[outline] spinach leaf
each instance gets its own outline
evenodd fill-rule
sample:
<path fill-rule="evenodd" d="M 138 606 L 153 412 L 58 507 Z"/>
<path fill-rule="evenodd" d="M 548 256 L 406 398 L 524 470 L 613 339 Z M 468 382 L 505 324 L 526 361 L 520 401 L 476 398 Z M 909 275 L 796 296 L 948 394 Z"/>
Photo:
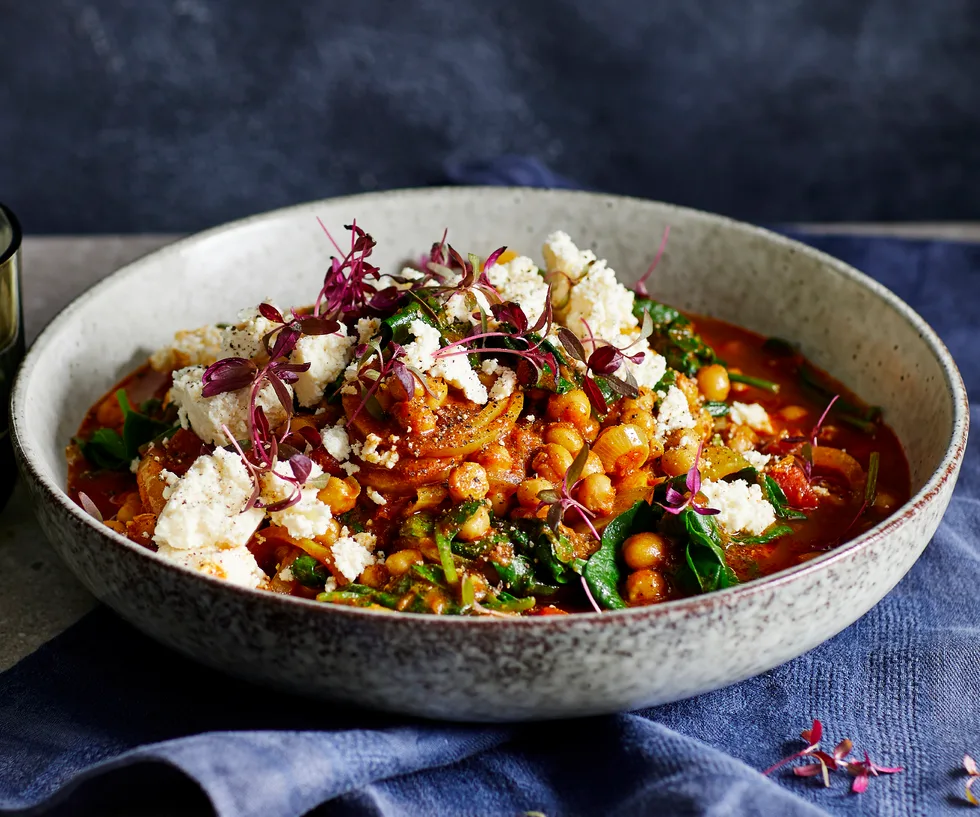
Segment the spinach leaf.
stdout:
<path fill-rule="evenodd" d="M 716 359 L 715 353 L 695 331 L 692 323 L 675 308 L 646 298 L 636 298 L 634 302 L 633 313 L 642 322 L 643 312 L 649 312 L 653 323 L 653 331 L 648 340 L 651 347 L 665 357 L 669 368 L 679 371 L 688 376 L 693 376 L 703 366 L 713 363 Z"/>
<path fill-rule="evenodd" d="M 767 499 L 773 507 L 777 517 L 786 520 L 804 520 L 808 518 L 806 514 L 789 506 L 787 497 L 782 489 L 776 481 L 770 475 L 762 475 L 762 482 L 761 486 Z"/>
<path fill-rule="evenodd" d="M 304 553 L 297 557 L 289 567 L 295 580 L 302 585 L 309 587 L 323 587 L 330 574 L 324 566 L 310 555 Z"/>
<path fill-rule="evenodd" d="M 88 440 L 76 439 L 76 443 L 86 459 L 98 468 L 109 470 L 122 470 L 129 467 L 132 460 L 138 456 L 140 447 L 147 443 L 174 432 L 180 427 L 173 424 L 154 419 L 136 410 L 131 406 L 124 390 L 120 388 L 116 393 L 116 398 L 122 411 L 124 420 L 122 434 L 112 429 L 105 428 L 97 429 Z"/>
<path fill-rule="evenodd" d="M 699 514 L 689 507 L 681 514 L 688 537 L 686 552 L 686 562 L 702 592 L 710 592 L 739 584 L 733 571 L 729 568 L 725 559 L 723 544 L 716 522 L 712 516 Z"/>
<path fill-rule="evenodd" d="M 787 525 L 777 525 L 757 536 L 741 536 L 731 537 L 731 541 L 736 544 L 747 545 L 751 545 L 766 544 L 782 536 L 793 533 L 793 529 Z"/>
<path fill-rule="evenodd" d="M 503 612 L 518 613 L 535 607 L 535 599 L 531 597 L 517 598 L 505 591 L 501 591 L 495 595 L 491 594 L 482 602 L 483 606 L 489 609 Z"/>
<path fill-rule="evenodd" d="M 382 346 L 387 346 L 388 342 L 393 341 L 400 344 L 405 344 L 411 335 L 410 324 L 416 320 L 421 320 L 431 326 L 439 328 L 438 322 L 433 319 L 431 312 L 431 307 L 427 309 L 425 305 L 417 300 L 412 300 L 401 309 L 381 321 L 380 333 L 382 340 Z"/>
<path fill-rule="evenodd" d="M 529 558 L 516 552 L 508 563 L 492 562 L 504 587 L 513 594 L 519 596 L 540 595 L 544 596 L 553 595 L 559 588 L 539 582 Z"/>
<path fill-rule="evenodd" d="M 471 500 L 460 504 L 446 511 L 435 525 L 434 530 L 435 543 L 439 553 L 442 566 L 447 582 L 453 585 L 457 583 L 458 577 L 453 557 L 453 542 L 464 524 L 483 503 L 479 500 Z"/>
<path fill-rule="evenodd" d="M 322 593 L 316 596 L 318 601 L 327 602 L 339 602 L 354 603 L 358 606 L 368 606 L 375 604 L 394 610 L 401 597 L 359 584 L 348 584 L 341 590 Z"/>
<path fill-rule="evenodd" d="M 440 567 L 434 565 L 424 564 L 419 565 L 417 564 L 411 568 L 413 574 L 426 581 L 441 588 L 446 589 L 447 585 L 445 571 Z"/>
<path fill-rule="evenodd" d="M 653 529 L 656 521 L 655 511 L 649 504 L 641 500 L 635 503 L 632 507 L 615 518 L 604 529 L 599 549 L 589 558 L 582 572 L 589 589 L 600 605 L 606 609 L 623 609 L 628 606 L 621 596 L 618 589 L 623 573 L 619 559 L 622 546 L 626 539 L 634 532 Z"/>

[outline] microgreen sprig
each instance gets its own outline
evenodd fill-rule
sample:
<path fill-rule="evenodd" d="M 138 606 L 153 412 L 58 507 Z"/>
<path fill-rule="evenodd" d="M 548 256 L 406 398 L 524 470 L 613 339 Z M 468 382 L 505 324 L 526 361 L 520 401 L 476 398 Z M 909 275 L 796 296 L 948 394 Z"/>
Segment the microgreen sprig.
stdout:
<path fill-rule="evenodd" d="M 546 522 L 556 533 L 566 514 L 571 511 L 575 511 L 596 539 L 601 541 L 601 537 L 590 520 L 595 514 L 572 497 L 572 493 L 582 481 L 581 476 L 590 452 L 588 445 L 583 445 L 564 475 L 559 489 L 545 489 L 538 493 L 539 503 L 538 510 L 548 506 Z"/>
<path fill-rule="evenodd" d="M 348 422 L 352 422 L 363 408 L 374 416 L 380 417 L 382 413 L 374 395 L 381 383 L 390 376 L 396 377 L 404 389 L 408 399 L 414 398 L 417 382 L 428 388 L 425 377 L 421 371 L 403 361 L 406 356 L 405 349 L 398 343 L 390 342 L 384 347 L 375 339 L 367 343 L 359 345 L 355 351 L 358 367 L 356 379 L 360 387 L 360 402 L 351 415 Z"/>
<path fill-rule="evenodd" d="M 665 502 L 659 503 L 666 512 L 675 515 L 681 514 L 685 509 L 690 508 L 700 515 L 711 515 L 720 514 L 719 510 L 694 504 L 694 500 L 701 488 L 702 480 L 699 468 L 699 463 L 704 444 L 703 439 L 698 448 L 693 465 L 686 474 L 685 485 L 687 489 L 686 495 L 668 484 L 666 491 Z"/>
<path fill-rule="evenodd" d="M 332 256 L 330 266 L 325 275 L 323 284 L 314 304 L 313 316 L 325 315 L 332 317 L 364 308 L 378 291 L 368 280 L 380 278 L 379 269 L 367 261 L 376 244 L 373 238 L 357 225 L 356 220 L 350 225 L 344 225 L 351 233 L 351 247 L 341 260 Z M 340 252 L 339 247 L 322 221 L 318 219 L 321 227 Z"/>
<path fill-rule="evenodd" d="M 964 770 L 968 776 L 965 785 L 965 797 L 968 802 L 974 806 L 980 806 L 980 802 L 972 791 L 972 786 L 980 776 L 980 769 L 975 761 L 969 754 L 965 754 L 963 758 L 963 764 Z"/>
<path fill-rule="evenodd" d="M 624 397 L 637 397 L 639 393 L 637 382 L 629 370 L 625 368 L 625 376 L 621 378 L 615 375 L 627 359 L 636 364 L 642 362 L 644 354 L 642 351 L 632 355 L 625 354 L 628 348 L 620 349 L 607 342 L 596 339 L 586 323 L 589 336 L 587 340 L 593 347 L 592 353 L 587 353 L 583 342 L 567 327 L 560 327 L 557 331 L 558 338 L 567 353 L 572 357 L 585 365 L 586 369 L 583 379 L 583 388 L 593 408 L 600 414 L 605 414 L 608 407 L 604 396 L 594 377 L 601 376 L 612 390 Z M 645 322 L 650 316 L 646 312 Z"/>
<path fill-rule="evenodd" d="M 650 296 L 645 283 L 659 263 L 666 248 L 671 228 L 668 224 L 664 230 L 659 248 L 651 264 L 645 273 L 637 282 L 634 288 L 635 293 L 642 298 L 649 298 Z"/>
<path fill-rule="evenodd" d="M 821 777 L 825 788 L 830 786 L 829 772 L 844 769 L 854 778 L 851 789 L 854 794 L 864 793 L 871 777 L 902 772 L 904 768 L 879 766 L 871 760 L 868 753 L 864 751 L 864 759 L 859 761 L 845 761 L 853 748 L 853 742 L 849 739 L 844 739 L 837 744 L 831 754 L 819 749 L 823 734 L 822 722 L 815 718 L 811 728 L 803 731 L 800 736 L 807 743 L 806 747 L 777 762 L 761 773 L 768 776 L 780 768 L 800 758 L 813 757 L 815 761 L 793 768 L 794 775 L 801 777 Z"/>

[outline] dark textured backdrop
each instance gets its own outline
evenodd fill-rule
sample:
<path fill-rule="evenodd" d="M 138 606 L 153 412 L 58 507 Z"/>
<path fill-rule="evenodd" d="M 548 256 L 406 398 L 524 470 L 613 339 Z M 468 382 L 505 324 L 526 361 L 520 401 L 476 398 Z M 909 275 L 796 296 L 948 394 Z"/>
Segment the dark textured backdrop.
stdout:
<path fill-rule="evenodd" d="M 187 230 L 304 199 L 385 187 L 433 184 L 446 179 L 446 165 L 510 153 L 536 155 L 562 173 L 596 188 L 658 197 L 755 220 L 980 218 L 980 4 L 974 0 L 446 0 L 302 0 L 0 0 L 0 198 L 15 206 L 31 232 Z"/>

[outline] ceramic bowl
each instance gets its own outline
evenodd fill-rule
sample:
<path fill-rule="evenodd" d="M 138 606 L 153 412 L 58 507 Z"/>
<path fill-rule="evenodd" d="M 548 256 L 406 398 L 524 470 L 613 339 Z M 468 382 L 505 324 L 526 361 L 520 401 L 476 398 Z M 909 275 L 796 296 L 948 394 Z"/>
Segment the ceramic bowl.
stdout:
<path fill-rule="evenodd" d="M 44 530 L 70 568 L 97 597 L 153 638 L 211 666 L 259 682 L 339 701 L 442 719 L 512 721 L 607 713 L 685 698 L 761 673 L 814 647 L 863 615 L 901 579 L 933 536 L 953 491 L 967 436 L 968 404 L 962 380 L 941 340 L 905 303 L 866 276 L 835 259 L 769 232 L 709 214 L 643 200 L 565 191 L 459 188 L 378 193 L 306 204 L 239 221 L 178 242 L 122 269 L 77 299 L 50 324 L 30 350 L 16 383 L 12 411 L 15 448 Z M 448 225 L 453 244 L 484 255 L 503 243 L 537 256 L 545 235 L 559 227 L 604 258 L 630 284 L 655 254 L 665 224 L 672 225 L 669 250 L 656 272 L 654 295 L 675 305 L 798 341 L 807 356 L 874 404 L 881 404 L 908 453 L 914 497 L 892 517 L 847 545 L 790 570 L 720 592 L 636 610 L 529 619 L 491 620 L 384 613 L 328 605 L 240 588 L 181 569 L 96 523 L 66 497 L 64 449 L 88 406 L 176 330 L 232 318 L 239 307 L 270 297 L 287 304 L 312 301 L 332 250 L 316 222 L 317 215 L 337 234 L 354 218 L 377 238 L 376 262 L 384 269 L 426 250 Z M 835 616 L 811 615 L 833 602 Z"/>

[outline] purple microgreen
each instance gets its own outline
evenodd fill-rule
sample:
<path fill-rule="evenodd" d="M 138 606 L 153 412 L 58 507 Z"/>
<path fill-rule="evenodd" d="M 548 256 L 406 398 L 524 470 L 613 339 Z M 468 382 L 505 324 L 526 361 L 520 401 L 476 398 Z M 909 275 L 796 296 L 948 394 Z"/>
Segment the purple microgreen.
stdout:
<path fill-rule="evenodd" d="M 588 359 L 584 347 L 578 337 L 567 328 L 563 326 L 557 330 L 558 338 L 567 353 L 575 359 L 583 363 Z"/>
<path fill-rule="evenodd" d="M 595 612 L 602 613 L 602 609 L 597 602 L 592 593 L 584 576 L 580 576 L 581 583 L 584 589 L 586 596 Z"/>
<path fill-rule="evenodd" d="M 496 320 L 500 323 L 509 324 L 515 328 L 517 334 L 522 336 L 527 333 L 529 325 L 528 320 L 524 311 L 519 305 L 511 301 L 491 305 L 491 311 Z"/>
<path fill-rule="evenodd" d="M 317 221 L 328 238 L 333 245 L 337 252 L 343 255 L 344 251 L 340 247 L 330 232 L 321 219 L 317 217 Z"/>
<path fill-rule="evenodd" d="M 590 377 L 586 376 L 583 381 L 583 388 L 594 410 L 600 414 L 604 414 L 608 408 L 603 394 L 594 380 Z"/>
<path fill-rule="evenodd" d="M 281 329 L 277 334 L 276 339 L 269 353 L 271 360 L 288 357 L 295 348 L 300 336 L 300 330 L 289 323 Z"/>
<path fill-rule="evenodd" d="M 341 326 L 338 321 L 312 315 L 294 316 L 293 322 L 299 324 L 299 329 L 302 335 L 316 336 L 332 334 L 339 331 Z"/>
<path fill-rule="evenodd" d="M 583 445 L 564 475 L 560 487 L 555 489 L 544 489 L 538 493 L 539 504 L 538 511 L 549 505 L 546 522 L 557 534 L 559 526 L 568 512 L 574 511 L 586 525 L 597 540 L 602 540 L 591 520 L 595 514 L 571 496 L 574 491 L 581 482 L 580 476 L 586 464 L 589 454 L 589 445 Z"/>
<path fill-rule="evenodd" d="M 832 754 L 819 750 L 819 744 L 823 734 L 821 721 L 814 719 L 811 729 L 802 731 L 801 738 L 808 743 L 806 747 L 777 762 L 761 773 L 768 775 L 787 764 L 804 757 L 812 757 L 815 761 L 794 768 L 793 773 L 800 777 L 813 777 L 820 775 L 826 788 L 830 785 L 829 772 L 844 769 L 854 778 L 851 788 L 852 793 L 859 794 L 866 790 L 871 776 L 903 772 L 903 767 L 893 767 L 879 766 L 871 760 L 867 752 L 864 752 L 864 759 L 860 761 L 845 761 L 853 748 L 853 742 L 848 739 L 841 740 L 835 747 Z M 967 798 L 972 801 L 967 783 Z"/>
<path fill-rule="evenodd" d="M 415 393 L 416 383 L 415 377 L 406 365 L 398 361 L 393 361 L 391 367 L 391 371 L 401 384 L 406 392 L 408 399 L 412 399 Z"/>
<path fill-rule="evenodd" d="M 259 304 L 258 310 L 261 315 L 268 320 L 275 323 L 281 324 L 286 323 L 281 313 L 273 306 L 264 302 Z"/>
<path fill-rule="evenodd" d="M 645 282 L 655 269 L 660 261 L 666 247 L 670 232 L 670 225 L 666 225 L 659 248 L 649 268 L 637 282 L 634 289 L 637 295 L 644 298 L 649 298 L 649 294 Z"/>
<path fill-rule="evenodd" d="M 969 754 L 965 754 L 963 758 L 963 766 L 968 777 L 965 784 L 965 797 L 968 802 L 975 806 L 980 806 L 980 802 L 972 791 L 972 786 L 980 776 L 980 771 L 975 761 Z"/>
<path fill-rule="evenodd" d="M 221 428 L 230 444 L 238 454 L 245 465 L 249 472 L 252 484 L 252 491 L 241 512 L 243 512 L 255 507 L 258 501 L 261 487 L 258 470 L 246 455 L 238 441 L 231 432 L 227 425 L 222 424 Z"/>
<path fill-rule="evenodd" d="M 588 367 L 593 373 L 605 376 L 614 374 L 622 365 L 623 361 L 623 356 L 617 348 L 611 345 L 604 345 L 595 349 L 589 357 L 587 363 Z"/>
<path fill-rule="evenodd" d="M 313 463 L 310 458 L 301 453 L 296 453 L 289 457 L 288 461 L 293 474 L 300 484 L 305 484 L 309 478 L 312 470 Z"/>
<path fill-rule="evenodd" d="M 875 764 L 870 758 L 867 752 L 864 752 L 864 761 L 845 763 L 846 770 L 854 777 L 851 789 L 853 793 L 858 794 L 863 793 L 867 788 L 871 775 L 876 777 L 882 774 L 892 774 L 904 771 L 903 767 L 885 767 Z"/>
<path fill-rule="evenodd" d="M 822 426 L 829 413 L 834 405 L 841 396 L 838 394 L 833 396 L 826 407 L 815 425 L 811 431 L 809 437 L 810 442 L 813 447 L 817 447 L 819 434 Z"/>
<path fill-rule="evenodd" d="M 612 375 L 606 375 L 605 380 L 608 386 L 619 395 L 623 397 L 635 398 L 640 394 L 635 379 L 631 373 L 627 372 L 625 380 Z"/>
<path fill-rule="evenodd" d="M 690 508 L 700 515 L 712 515 L 720 513 L 719 510 L 701 506 L 694 504 L 694 500 L 700 491 L 702 482 L 699 467 L 699 462 L 704 444 L 702 440 L 697 451 L 694 462 L 686 475 L 685 484 L 687 490 L 685 494 L 675 489 L 672 485 L 668 485 L 666 492 L 665 502 L 660 505 L 668 513 L 677 515 Z"/>
<path fill-rule="evenodd" d="M 258 372 L 258 367 L 250 360 L 238 357 L 231 357 L 217 361 L 206 369 L 202 378 L 202 396 L 206 398 L 247 387 L 253 383 Z"/>
<path fill-rule="evenodd" d="M 788 756 L 780 760 L 762 772 L 765 777 L 787 764 L 802 757 L 810 755 L 819 748 L 819 744 L 822 737 L 822 723 L 815 718 L 810 729 L 801 732 L 801 738 L 808 744 L 805 748 Z"/>
<path fill-rule="evenodd" d="M 79 503 L 83 510 L 95 519 L 100 523 L 104 521 L 102 514 L 92 499 L 85 493 L 80 491 L 78 494 Z"/>
<path fill-rule="evenodd" d="M 378 268 L 367 261 L 375 246 L 375 240 L 354 222 L 344 227 L 351 232 L 351 247 L 342 259 L 333 258 L 325 275 L 323 284 L 314 304 L 313 314 L 317 316 L 324 315 L 335 316 L 364 308 L 377 292 L 376 287 L 368 281 L 380 277 Z"/>
<path fill-rule="evenodd" d="M 503 246 L 489 255 L 483 265 L 484 272 L 496 264 L 498 258 L 507 250 L 507 246 Z"/>
<path fill-rule="evenodd" d="M 531 331 L 537 333 L 547 336 L 549 333 L 554 320 L 552 298 L 552 286 L 549 284 L 547 293 L 545 299 L 545 306 L 535 324 L 531 327 Z"/>

